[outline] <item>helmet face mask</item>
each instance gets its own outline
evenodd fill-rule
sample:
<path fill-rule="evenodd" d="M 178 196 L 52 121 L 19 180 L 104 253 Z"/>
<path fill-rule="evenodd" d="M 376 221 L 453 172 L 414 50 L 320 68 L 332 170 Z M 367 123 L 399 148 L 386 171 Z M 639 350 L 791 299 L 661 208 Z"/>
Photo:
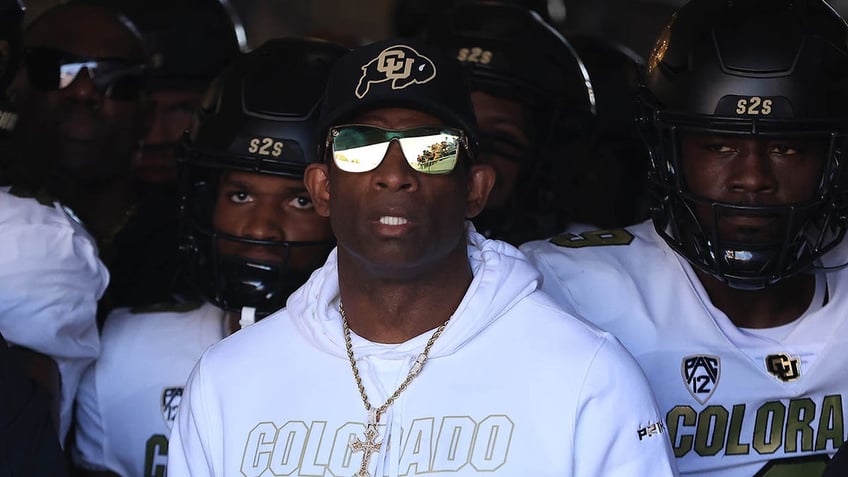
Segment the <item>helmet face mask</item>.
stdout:
<path fill-rule="evenodd" d="M 656 162 L 650 175 L 650 186 L 652 197 L 652 218 L 657 232 L 677 252 L 699 269 L 738 289 L 757 289 L 772 285 L 785 278 L 809 270 L 816 260 L 839 243 L 846 232 L 844 190 L 838 186 L 844 173 L 841 157 L 846 145 L 845 134 L 828 138 L 822 171 L 811 200 L 779 205 L 749 205 L 716 200 L 693 192 L 686 177 L 681 141 L 686 132 L 669 125 L 664 130 L 660 125 L 662 152 L 651 154 Z M 772 233 L 744 239 L 734 238 L 731 233 L 722 230 L 721 223 L 735 216 L 757 217 L 773 222 Z M 778 137 L 784 140 L 786 136 L 781 133 Z"/>
<path fill-rule="evenodd" d="M 845 155 L 848 145 L 848 124 L 842 113 L 848 108 L 848 27 L 830 7 L 819 1 L 784 2 L 742 1 L 735 3 L 694 0 L 677 12 L 660 37 L 649 60 L 648 81 L 640 97 L 640 129 L 651 155 L 652 218 L 657 232 L 678 253 L 696 267 L 732 287 L 742 289 L 759 289 L 815 267 L 821 256 L 839 244 L 846 232 Z M 770 141 L 805 141 L 822 145 L 820 169 L 808 198 L 790 203 L 722 201 L 696 193 L 686 173 L 683 140 L 690 135 Z M 724 231 L 721 224 L 738 215 L 772 221 L 771 234 L 740 239 Z M 746 15 L 769 26 L 765 32 L 739 19 Z"/>
<path fill-rule="evenodd" d="M 211 85 L 192 125 L 183 138 L 178 156 L 182 200 L 183 244 L 189 277 L 202 297 L 225 310 L 238 311 L 245 307 L 253 307 L 258 318 L 264 317 L 284 306 L 289 295 L 303 284 L 314 269 L 321 265 L 334 244 L 327 218 L 299 212 L 278 223 L 277 218 L 248 219 L 249 209 L 242 209 L 242 196 L 251 198 L 251 207 L 261 207 L 259 196 L 276 211 L 290 209 L 288 202 L 302 200 L 298 191 L 306 166 L 318 161 L 316 126 L 321 95 L 332 63 L 348 50 L 324 41 L 287 38 L 268 42 L 231 65 Z M 278 233 L 249 231 L 249 220 L 273 220 Z"/>

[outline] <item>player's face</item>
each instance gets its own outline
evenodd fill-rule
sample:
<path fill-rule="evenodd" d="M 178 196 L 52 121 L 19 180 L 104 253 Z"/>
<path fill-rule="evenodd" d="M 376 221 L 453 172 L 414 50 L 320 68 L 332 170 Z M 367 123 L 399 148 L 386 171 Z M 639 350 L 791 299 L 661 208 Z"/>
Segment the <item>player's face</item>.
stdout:
<path fill-rule="evenodd" d="M 97 181 L 128 173 L 132 156 L 146 125 L 146 97 L 143 90 L 143 81 L 134 79 L 132 74 L 122 74 L 122 93 L 117 95 L 108 94 L 93 82 L 92 75 L 97 76 L 98 69 L 85 67 L 69 72 L 63 70 L 67 83 L 45 84 L 50 77 L 59 78 L 59 62 L 49 60 L 63 54 L 61 62 L 108 60 L 135 65 L 141 64 L 140 45 L 127 28 L 115 18 L 100 9 L 76 6 L 50 15 L 37 23 L 24 39 L 24 46 L 48 48 L 24 55 L 24 67 L 12 87 L 21 115 L 15 135 L 22 151 L 32 158 L 42 157 L 54 162 L 45 165 L 51 169 L 57 168 L 69 179 Z"/>
<path fill-rule="evenodd" d="M 406 276 L 442 263 L 449 257 L 465 256 L 465 219 L 478 214 L 485 202 L 494 174 L 490 166 L 478 165 L 469 166 L 463 148 L 454 170 L 445 174 L 430 174 L 415 171 L 407 162 L 397 141 L 392 140 L 383 159 L 375 169 L 365 172 L 344 172 L 334 164 L 310 166 L 307 170 L 307 183 L 314 197 L 321 200 L 323 213 L 330 214 L 341 257 L 350 257 L 370 270 Z M 429 126 L 445 126 L 444 122 L 433 116 L 414 110 L 399 108 L 384 108 L 370 111 L 352 119 L 350 123 L 370 125 L 395 130 Z"/>
<path fill-rule="evenodd" d="M 471 96 L 480 131 L 482 136 L 480 155 L 481 160 L 490 164 L 495 168 L 496 174 L 495 185 L 489 197 L 487 207 L 503 207 L 508 203 L 514 192 L 521 168 L 521 161 L 525 160 L 530 143 L 526 129 L 526 107 L 521 103 L 476 90 Z"/>
<path fill-rule="evenodd" d="M 214 213 L 214 225 L 217 230 L 230 235 L 256 240 L 275 241 L 326 241 L 332 239 L 332 233 L 328 219 L 317 214 L 302 180 L 268 175 L 234 171 L 225 173 L 221 177 Z M 218 245 L 219 252 L 223 255 L 237 256 L 272 263 L 283 263 L 290 251 L 288 266 L 298 270 L 311 270 L 326 258 L 327 246 L 291 247 L 287 249 L 279 246 L 256 245 L 221 239 Z"/>
<path fill-rule="evenodd" d="M 194 111 L 200 104 L 203 97 L 203 92 L 194 90 L 158 90 L 150 93 L 153 118 L 150 130 L 144 139 L 142 153 L 134 165 L 136 176 L 144 181 L 154 183 L 175 183 L 177 174 L 175 157 L 176 147 L 183 133 L 190 125 Z"/>
<path fill-rule="evenodd" d="M 826 147 L 823 142 L 806 139 L 783 139 L 749 136 L 725 136 L 688 134 L 682 140 L 683 173 L 690 192 L 703 198 L 736 205 L 757 206 L 771 206 L 797 204 L 813 199 L 821 181 Z M 737 211 L 720 215 L 717 226 L 719 235 L 727 239 L 742 241 L 774 240 L 783 228 L 785 216 L 754 214 Z M 698 220 L 709 230 L 713 227 L 713 212 L 709 206 L 697 205 Z"/>

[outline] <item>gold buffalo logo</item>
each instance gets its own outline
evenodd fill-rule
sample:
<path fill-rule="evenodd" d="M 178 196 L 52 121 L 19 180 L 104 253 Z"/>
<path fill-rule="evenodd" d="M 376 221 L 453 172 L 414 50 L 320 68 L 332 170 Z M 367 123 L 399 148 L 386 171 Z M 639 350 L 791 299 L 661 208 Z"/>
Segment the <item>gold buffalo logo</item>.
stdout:
<path fill-rule="evenodd" d="M 384 49 L 378 56 L 361 67 L 363 72 L 355 91 L 357 98 L 362 99 L 369 91 L 372 84 L 391 82 L 391 89 L 396 90 L 402 89 L 412 84 L 424 84 L 436 77 L 436 69 L 432 60 L 406 45 L 396 45 Z"/>

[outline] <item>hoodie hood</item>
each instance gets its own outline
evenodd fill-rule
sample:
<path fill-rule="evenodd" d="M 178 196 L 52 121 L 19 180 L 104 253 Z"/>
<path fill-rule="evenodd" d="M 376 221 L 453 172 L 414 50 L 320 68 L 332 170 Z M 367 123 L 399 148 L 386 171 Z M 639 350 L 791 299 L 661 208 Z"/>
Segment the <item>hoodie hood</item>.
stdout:
<path fill-rule="evenodd" d="M 539 287 L 541 275 L 519 250 L 505 242 L 487 239 L 478 233 L 469 220 L 466 224 L 468 240 L 467 251 L 473 274 L 473 279 L 465 295 L 442 334 L 432 347 L 429 357 L 433 358 L 451 354 L 468 342 L 522 299 Z M 337 250 L 333 249 L 323 267 L 314 272 L 306 284 L 289 297 L 287 305 L 301 332 L 308 336 L 315 346 L 331 354 L 347 358 L 339 306 L 339 288 L 337 268 Z M 359 340 L 353 343 L 357 357 L 378 355 L 381 359 L 404 359 L 421 351 L 432 333 L 426 332 L 401 344 L 390 346 Z"/>

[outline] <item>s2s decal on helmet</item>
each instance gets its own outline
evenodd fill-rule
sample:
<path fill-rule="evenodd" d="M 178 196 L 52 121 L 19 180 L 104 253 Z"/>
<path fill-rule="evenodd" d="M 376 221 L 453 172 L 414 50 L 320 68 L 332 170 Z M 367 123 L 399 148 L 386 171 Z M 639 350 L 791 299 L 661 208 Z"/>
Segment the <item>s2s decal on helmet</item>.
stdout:
<path fill-rule="evenodd" d="M 248 144 L 248 153 L 266 156 L 270 155 L 274 157 L 278 157 L 282 154 L 284 146 L 283 142 L 270 137 L 266 137 L 258 138 L 254 137 L 249 140 Z"/>
<path fill-rule="evenodd" d="M 436 77 L 436 68 L 431 59 L 419 53 L 411 47 L 404 45 L 396 45 L 384 49 L 378 56 L 361 67 L 363 73 L 357 85 L 355 93 L 358 99 L 364 98 L 370 90 L 372 84 L 381 83 L 391 81 L 391 88 L 395 90 L 402 89 L 412 84 L 424 84 Z"/>
<path fill-rule="evenodd" d="M 463 62 L 484 64 L 488 64 L 491 62 L 493 55 L 493 51 L 485 50 L 479 47 L 472 47 L 470 48 L 460 48 L 457 53 L 457 60 Z"/>
<path fill-rule="evenodd" d="M 737 107 L 735 111 L 738 115 L 770 115 L 772 112 L 773 100 L 769 98 L 765 98 L 758 96 L 753 96 L 749 98 L 741 98 L 737 100 Z"/>

